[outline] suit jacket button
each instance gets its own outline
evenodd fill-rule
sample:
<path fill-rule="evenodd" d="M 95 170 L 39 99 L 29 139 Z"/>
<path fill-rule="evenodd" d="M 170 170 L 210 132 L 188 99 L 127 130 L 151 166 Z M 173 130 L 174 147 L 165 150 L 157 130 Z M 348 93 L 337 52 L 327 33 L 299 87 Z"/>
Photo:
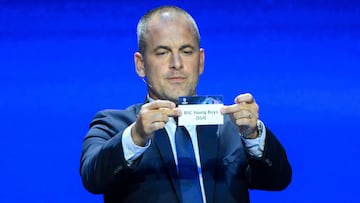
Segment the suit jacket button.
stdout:
<path fill-rule="evenodd" d="M 270 168 L 272 165 L 272 161 L 270 159 L 266 158 L 265 161 L 265 162 Z"/>
<path fill-rule="evenodd" d="M 122 171 L 123 167 L 121 164 L 119 167 L 118 165 L 117 169 L 116 167 L 113 173 L 115 175 L 120 172 L 121 169 Z"/>

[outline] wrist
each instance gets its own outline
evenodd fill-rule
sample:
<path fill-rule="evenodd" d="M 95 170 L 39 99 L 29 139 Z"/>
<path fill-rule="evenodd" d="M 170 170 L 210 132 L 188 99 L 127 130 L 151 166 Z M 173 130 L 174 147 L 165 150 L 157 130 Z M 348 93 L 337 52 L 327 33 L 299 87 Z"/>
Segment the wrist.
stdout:
<path fill-rule="evenodd" d="M 239 133 L 246 139 L 255 139 L 261 136 L 263 129 L 263 127 L 259 121 L 258 121 L 256 126 L 252 132 L 246 134 L 244 133 Z"/>
<path fill-rule="evenodd" d="M 254 132 L 248 135 L 244 135 L 242 136 L 246 139 L 255 139 L 259 137 L 259 133 L 257 129 L 255 128 Z"/>
<path fill-rule="evenodd" d="M 141 134 L 136 131 L 136 128 L 134 124 L 131 130 L 131 137 L 135 145 L 136 144 L 138 146 L 143 147 L 145 146 L 148 140 L 146 140 L 143 136 L 142 138 Z"/>

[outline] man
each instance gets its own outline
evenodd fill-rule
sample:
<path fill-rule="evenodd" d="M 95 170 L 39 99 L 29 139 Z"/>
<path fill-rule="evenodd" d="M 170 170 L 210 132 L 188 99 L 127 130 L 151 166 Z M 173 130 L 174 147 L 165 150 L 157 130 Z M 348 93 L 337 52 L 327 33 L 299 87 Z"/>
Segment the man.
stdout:
<path fill-rule="evenodd" d="M 137 28 L 139 52 L 134 53 L 136 72 L 142 79 L 147 78 L 148 90 L 146 103 L 133 105 L 124 110 L 107 110 L 99 112 L 91 123 L 91 127 L 83 142 L 80 171 L 83 183 L 87 190 L 93 193 L 104 194 L 104 202 L 109 203 L 132 202 L 205 202 L 211 203 L 224 202 L 249 202 L 248 189 L 279 190 L 285 189 L 291 181 L 292 171 L 284 149 L 272 133 L 258 118 L 258 106 L 250 93 L 237 95 L 233 105 L 222 107 L 221 112 L 224 116 L 224 125 L 187 126 L 183 134 L 189 134 L 192 143 L 190 156 L 194 157 L 185 161 L 185 165 L 194 160 L 196 175 L 184 180 L 182 147 L 178 147 L 178 128 L 175 120 L 183 113 L 176 106 L 179 96 L 195 96 L 199 77 L 204 69 L 204 51 L 200 46 L 200 36 L 196 23 L 188 13 L 177 7 L 167 6 L 154 9 L 142 17 Z"/>

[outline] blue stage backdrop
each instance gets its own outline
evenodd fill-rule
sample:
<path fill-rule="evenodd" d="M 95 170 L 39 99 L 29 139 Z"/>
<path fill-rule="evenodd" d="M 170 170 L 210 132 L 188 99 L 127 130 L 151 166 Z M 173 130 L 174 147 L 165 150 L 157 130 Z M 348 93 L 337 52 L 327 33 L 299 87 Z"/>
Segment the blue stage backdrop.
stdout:
<path fill-rule="evenodd" d="M 260 106 L 260 117 L 277 135 L 287 150 L 293 169 L 293 182 L 284 192 L 251 191 L 252 202 L 297 203 L 311 202 L 322 203 L 342 202 L 351 203 L 360 202 L 359 185 L 360 100 L 359 70 L 360 66 L 360 1 L 319 0 L 315 1 L 296 0 L 188 1 L 124 2 L 120 1 L 50 0 L 6 1 L 0 0 L 0 108 L 1 112 L 0 175 L 0 202 L 8 203 L 23 202 L 46 203 L 102 203 L 102 196 L 90 194 L 83 188 L 79 174 L 79 163 L 82 140 L 88 129 L 89 122 L 97 111 L 108 108 L 124 108 L 133 103 L 143 102 L 147 89 L 134 70 L 133 53 L 137 50 L 136 39 L 136 24 L 141 15 L 151 8 L 165 4 L 173 4 L 188 10 L 198 22 L 206 55 L 205 71 L 200 79 L 199 94 L 223 94 L 226 104 L 230 104 L 238 93 L 251 92 Z"/>

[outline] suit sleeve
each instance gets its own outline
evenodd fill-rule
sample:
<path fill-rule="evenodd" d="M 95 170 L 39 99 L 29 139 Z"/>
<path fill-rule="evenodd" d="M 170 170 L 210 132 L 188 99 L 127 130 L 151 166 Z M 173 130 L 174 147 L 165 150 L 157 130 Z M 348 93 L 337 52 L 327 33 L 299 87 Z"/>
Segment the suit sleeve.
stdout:
<path fill-rule="evenodd" d="M 127 175 L 132 171 L 127 165 L 122 147 L 122 133 L 135 119 L 135 112 L 131 112 L 111 110 L 106 110 L 96 114 L 91 124 L 88 132 L 84 139 L 82 147 L 82 153 L 80 165 L 80 174 L 82 178 L 82 181 L 86 189 L 90 192 L 97 194 L 103 193 L 109 190 L 114 183 L 125 182 Z"/>
<path fill-rule="evenodd" d="M 266 135 L 264 152 L 263 157 L 257 158 L 249 156 L 248 179 L 249 177 L 250 188 L 255 189 L 270 190 L 274 191 L 279 190 L 283 190 L 290 184 L 292 176 L 292 169 L 289 162 L 284 148 L 283 147 L 274 135 L 269 129 L 266 129 Z"/>

